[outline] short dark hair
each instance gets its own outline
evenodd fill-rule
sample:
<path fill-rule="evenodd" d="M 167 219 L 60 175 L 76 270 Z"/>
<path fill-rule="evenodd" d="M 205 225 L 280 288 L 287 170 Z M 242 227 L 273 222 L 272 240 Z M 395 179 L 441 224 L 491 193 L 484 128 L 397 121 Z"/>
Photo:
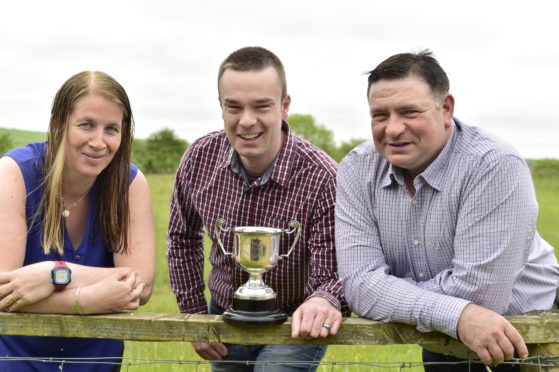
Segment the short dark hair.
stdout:
<path fill-rule="evenodd" d="M 429 49 L 425 49 L 417 53 L 403 53 L 394 55 L 383 61 L 374 69 L 368 72 L 368 79 L 367 96 L 368 98 L 372 84 L 382 80 L 393 80 L 405 78 L 411 75 L 415 75 L 423 80 L 427 83 L 436 99 L 442 99 L 449 91 L 450 86 L 447 74 L 442 68 Z"/>
<path fill-rule="evenodd" d="M 219 88 L 219 82 L 224 72 L 228 69 L 236 71 L 240 71 L 261 70 L 267 67 L 272 67 L 277 71 L 281 86 L 282 94 L 282 100 L 287 94 L 287 88 L 285 72 L 282 62 L 273 52 L 261 47 L 244 47 L 233 52 L 221 63 L 218 74 L 218 90 Z"/>

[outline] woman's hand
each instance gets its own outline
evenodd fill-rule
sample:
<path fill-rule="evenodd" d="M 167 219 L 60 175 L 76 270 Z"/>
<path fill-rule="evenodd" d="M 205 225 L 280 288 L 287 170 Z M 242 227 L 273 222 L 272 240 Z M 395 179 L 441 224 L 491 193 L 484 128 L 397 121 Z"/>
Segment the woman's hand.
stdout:
<path fill-rule="evenodd" d="M 26 266 L 7 272 L 0 273 L 0 311 L 14 311 L 18 309 L 35 303 L 44 299 L 52 294 L 54 290 L 54 286 L 51 280 L 51 270 L 54 266 L 53 261 L 45 261 Z"/>
<path fill-rule="evenodd" d="M 137 276 L 135 272 L 121 269 L 92 285 L 82 288 L 80 292 L 80 304 L 85 314 L 93 314 L 114 313 L 121 312 L 125 310 L 134 310 L 138 308 L 140 304 L 140 297 L 146 284 L 142 282 L 137 282 Z"/>

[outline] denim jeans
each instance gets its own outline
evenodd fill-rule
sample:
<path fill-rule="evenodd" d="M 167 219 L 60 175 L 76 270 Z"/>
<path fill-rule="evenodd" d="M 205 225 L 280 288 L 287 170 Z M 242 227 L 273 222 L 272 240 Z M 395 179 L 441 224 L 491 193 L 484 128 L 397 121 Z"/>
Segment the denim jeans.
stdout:
<path fill-rule="evenodd" d="M 212 372 L 233 371 L 265 371 L 269 372 L 274 371 L 315 371 L 326 352 L 327 345 L 316 345 L 312 344 L 296 345 L 249 345 L 225 344 L 228 349 L 228 355 L 221 361 L 212 363 Z M 305 362 L 297 365 L 296 362 Z M 229 363 L 226 361 L 235 361 Z"/>
<path fill-rule="evenodd" d="M 436 362 L 447 362 L 450 364 L 442 364 L 424 365 L 425 372 L 486 372 L 487 370 L 484 365 L 480 362 L 470 364 L 466 363 L 458 364 L 452 364 L 454 363 L 463 361 L 463 360 L 442 354 L 433 352 L 423 349 L 423 363 Z M 507 364 L 509 363 L 490 368 L 494 372 L 520 372 L 520 365 Z"/>
<path fill-rule="evenodd" d="M 228 350 L 228 355 L 221 361 L 212 362 L 212 372 L 263 371 L 269 372 L 292 371 L 315 371 L 325 354 L 327 349 L 327 345 L 308 344 L 282 345 L 253 345 L 225 344 Z M 209 310 L 210 314 L 222 314 L 224 310 L 219 307 L 211 300 Z M 292 311 L 288 311 L 289 315 L 292 315 Z M 298 364 L 295 362 L 305 362 Z"/>

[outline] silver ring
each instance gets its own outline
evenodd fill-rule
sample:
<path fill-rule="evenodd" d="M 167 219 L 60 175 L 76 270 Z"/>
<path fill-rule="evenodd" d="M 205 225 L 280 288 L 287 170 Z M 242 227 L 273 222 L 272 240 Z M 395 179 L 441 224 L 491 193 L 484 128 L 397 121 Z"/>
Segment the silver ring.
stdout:
<path fill-rule="evenodd" d="M 14 293 L 12 293 L 8 295 L 7 298 L 9 301 L 8 307 L 12 305 L 13 303 L 17 302 L 18 299 L 12 294 Z"/>
<path fill-rule="evenodd" d="M 323 323 L 322 327 L 327 329 L 330 330 L 332 326 L 332 325 L 327 323 Z"/>

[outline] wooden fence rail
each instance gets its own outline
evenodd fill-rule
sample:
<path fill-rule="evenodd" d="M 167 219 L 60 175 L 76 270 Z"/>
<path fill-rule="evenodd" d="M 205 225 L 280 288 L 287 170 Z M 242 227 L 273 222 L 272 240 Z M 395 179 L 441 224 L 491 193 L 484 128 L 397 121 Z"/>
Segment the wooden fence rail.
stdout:
<path fill-rule="evenodd" d="M 449 345 L 460 342 L 439 332 L 420 333 L 412 326 L 394 323 L 384 323 L 353 317 L 344 319 L 337 335 L 315 340 L 295 340 L 291 338 L 291 320 L 281 325 L 251 327 L 231 325 L 223 322 L 221 316 L 209 315 L 165 314 L 137 312 L 128 312 L 119 314 L 81 316 L 73 315 L 0 313 L 0 334 L 11 335 L 26 335 L 105 338 L 141 341 L 177 341 L 200 342 L 219 342 L 253 344 L 287 344 L 316 343 L 346 345 L 369 344 L 385 345 L 390 344 Z M 546 346 L 559 345 L 559 311 L 550 311 L 507 317 L 523 336 L 527 344 Z"/>
<path fill-rule="evenodd" d="M 462 344 L 458 341 L 439 332 L 420 333 L 412 326 L 394 323 L 383 323 L 355 317 L 344 319 L 337 335 L 313 340 L 295 340 L 291 338 L 291 320 L 281 325 L 265 326 L 237 326 L 224 323 L 221 316 L 209 315 L 168 314 L 136 312 L 116 314 L 83 316 L 50 314 L 17 314 L 0 312 L 0 334 L 12 335 L 107 338 L 138 341 L 175 341 L 198 342 L 217 342 L 251 344 L 293 344 L 314 343 L 338 345 L 366 345 L 417 344 L 425 347 L 442 345 L 452 349 Z M 559 356 L 559 311 L 548 311 L 507 317 L 523 336 L 532 356 Z M 531 369 L 523 367 L 523 371 L 558 371 L 559 367 Z"/>

